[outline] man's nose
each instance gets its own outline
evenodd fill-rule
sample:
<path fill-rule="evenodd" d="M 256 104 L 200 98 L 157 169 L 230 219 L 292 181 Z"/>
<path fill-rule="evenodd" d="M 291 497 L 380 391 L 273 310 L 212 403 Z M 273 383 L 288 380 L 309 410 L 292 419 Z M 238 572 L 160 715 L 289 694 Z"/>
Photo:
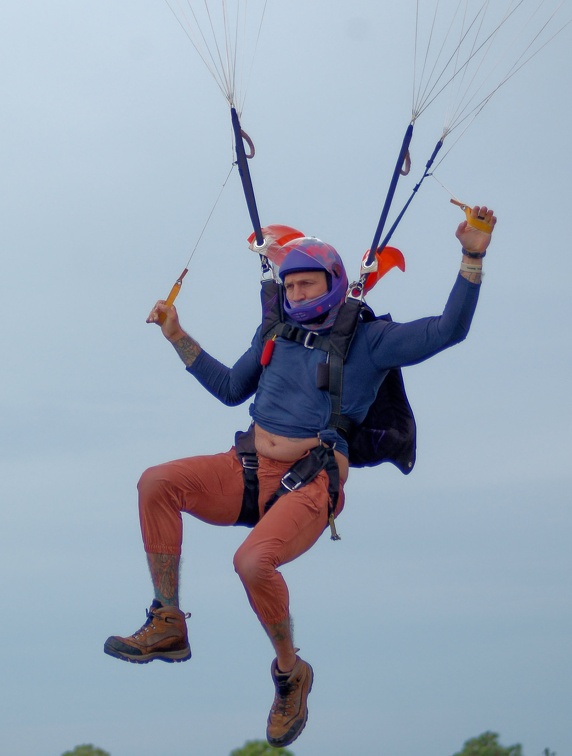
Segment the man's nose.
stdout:
<path fill-rule="evenodd" d="M 303 288 L 295 285 L 292 294 L 292 299 L 297 302 L 304 301 L 306 297 Z"/>

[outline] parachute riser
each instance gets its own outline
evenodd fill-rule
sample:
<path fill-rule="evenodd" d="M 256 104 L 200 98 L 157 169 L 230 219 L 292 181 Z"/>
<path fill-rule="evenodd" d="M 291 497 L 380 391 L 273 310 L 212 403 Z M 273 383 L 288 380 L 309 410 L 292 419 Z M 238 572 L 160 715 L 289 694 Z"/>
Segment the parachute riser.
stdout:
<path fill-rule="evenodd" d="M 380 245 L 382 249 L 387 246 L 390 240 L 410 205 L 423 182 L 430 175 L 430 171 L 437 156 L 443 145 L 443 138 L 441 138 L 436 145 L 431 156 L 426 164 L 424 173 L 412 190 L 409 198 L 398 215 L 396 219 L 386 235 Z"/>
<path fill-rule="evenodd" d="M 253 187 L 247 160 L 254 155 L 254 148 L 251 140 L 242 130 L 237 112 L 235 108 L 231 106 L 231 119 L 235 140 L 236 162 L 241 180 L 244 194 L 256 239 L 256 243 L 260 247 L 264 246 L 264 241 Z M 246 138 L 251 150 L 249 157 L 246 154 L 244 144 Z"/>
<path fill-rule="evenodd" d="M 395 193 L 398 181 L 407 158 L 412 137 L 414 125 L 412 121 L 409 125 L 405 133 L 399 154 L 391 180 L 377 228 L 372 242 L 370 248 L 369 257 L 365 262 L 366 266 L 372 263 L 375 257 L 376 250 L 378 249 L 379 243 Z"/>

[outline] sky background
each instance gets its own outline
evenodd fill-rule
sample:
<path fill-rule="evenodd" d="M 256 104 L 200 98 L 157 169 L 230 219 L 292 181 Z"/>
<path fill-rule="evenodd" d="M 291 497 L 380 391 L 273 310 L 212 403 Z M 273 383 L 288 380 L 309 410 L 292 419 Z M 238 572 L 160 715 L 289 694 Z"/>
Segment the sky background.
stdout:
<path fill-rule="evenodd" d="M 144 323 L 151 305 L 166 295 L 187 259 L 233 162 L 227 104 L 165 3 L 158 0 L 4 1 L 0 20 L 2 297 L 1 372 L 0 576 L 5 606 L 1 636 L 1 751 L 12 756 L 57 756 L 81 743 L 93 743 L 116 756 L 147 756 L 158 753 L 224 756 L 249 739 L 263 738 L 273 690 L 269 674 L 272 653 L 232 569 L 232 555 L 247 532 L 186 521 L 181 602 L 189 620 L 193 659 L 185 664 L 126 665 L 102 654 L 107 635 L 133 633 L 143 622 L 152 594 L 136 514 L 136 482 L 147 466 L 173 458 L 228 449 L 235 430 L 248 426 L 248 406 L 226 409 L 195 384 L 157 329 Z M 572 754 L 570 711 L 572 688 L 570 549 L 572 465 L 570 230 L 571 30 L 570 26 L 494 97 L 438 169 L 439 180 L 465 202 L 492 205 L 499 215 L 474 326 L 466 342 L 404 373 L 418 425 L 418 463 L 408 478 L 389 465 L 351 474 L 338 544 L 325 537 L 305 557 L 286 567 L 298 646 L 316 674 L 307 728 L 291 750 L 298 756 L 451 756 L 471 737 L 493 729 L 505 744 L 522 743 L 525 756 L 540 756 L 546 746 L 561 756 Z M 269 3 L 241 121 L 258 147 L 251 169 L 263 224 L 285 222 L 337 246 L 352 276 L 373 237 L 391 171 L 410 115 L 415 4 L 370 0 Z M 230 365 L 246 348 L 259 320 L 258 261 L 244 241 L 251 231 L 238 178 L 234 170 L 191 265 L 177 304 L 183 324 L 212 354 Z M 393 240 L 407 258 L 407 273 L 391 272 L 368 297 L 369 305 L 401 321 L 442 312 L 460 260 L 454 230 L 463 217 L 440 184 L 428 179 Z M 403 202 L 438 138 L 446 105 L 438 103 L 416 124 L 412 176 L 399 191 Z M 559 16 L 561 24 L 572 15 L 568 0 Z"/>

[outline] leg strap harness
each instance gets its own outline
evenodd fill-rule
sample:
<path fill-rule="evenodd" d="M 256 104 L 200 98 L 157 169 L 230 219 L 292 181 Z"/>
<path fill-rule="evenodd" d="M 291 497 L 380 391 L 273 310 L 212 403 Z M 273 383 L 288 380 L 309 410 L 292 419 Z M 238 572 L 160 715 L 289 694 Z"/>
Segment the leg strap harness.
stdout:
<path fill-rule="evenodd" d="M 330 526 L 332 540 L 340 540 L 335 528 L 334 515 L 339 496 L 339 471 L 333 448 L 320 444 L 294 463 L 283 476 L 277 490 L 264 506 L 265 514 L 281 496 L 299 489 L 313 481 L 321 471 L 325 470 L 328 476 L 328 522 Z M 254 444 L 254 428 L 252 425 L 247 432 L 237 432 L 235 436 L 235 446 L 237 455 L 242 464 L 243 469 L 244 491 L 241 511 L 236 525 L 254 526 L 259 521 L 259 485 L 257 473 L 258 467 L 258 458 Z"/>

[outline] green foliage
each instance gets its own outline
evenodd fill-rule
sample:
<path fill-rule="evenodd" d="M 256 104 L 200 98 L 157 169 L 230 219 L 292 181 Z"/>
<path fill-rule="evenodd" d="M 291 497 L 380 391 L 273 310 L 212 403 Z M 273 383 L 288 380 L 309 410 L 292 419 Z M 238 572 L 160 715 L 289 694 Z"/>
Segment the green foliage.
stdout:
<path fill-rule="evenodd" d="M 236 749 L 231 752 L 230 756 L 295 756 L 292 752 L 284 748 L 274 748 L 264 741 L 257 740 L 255 741 L 247 741 L 243 747 Z"/>
<path fill-rule="evenodd" d="M 101 749 L 97 748 L 90 744 L 83 744 L 75 747 L 73 751 L 67 751 L 61 756 L 111 756 L 108 752 Z"/>
<path fill-rule="evenodd" d="M 463 750 L 453 756 L 522 756 L 522 746 L 519 744 L 507 747 L 501 746 L 498 742 L 499 734 L 488 731 L 479 736 L 471 739 L 465 742 Z"/>

